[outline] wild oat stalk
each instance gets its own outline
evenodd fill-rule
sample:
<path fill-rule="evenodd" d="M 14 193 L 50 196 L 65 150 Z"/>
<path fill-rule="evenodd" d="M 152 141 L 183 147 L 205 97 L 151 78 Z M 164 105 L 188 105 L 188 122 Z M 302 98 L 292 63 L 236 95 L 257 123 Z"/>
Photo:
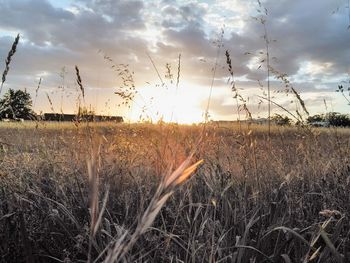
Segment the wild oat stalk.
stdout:
<path fill-rule="evenodd" d="M 258 6 L 257 12 L 261 14 L 260 16 L 256 17 L 252 17 L 253 19 L 257 21 L 263 26 L 263 30 L 264 34 L 263 37 L 265 44 L 265 55 L 261 61 L 259 62 L 261 63 L 266 63 L 266 67 L 267 75 L 266 77 L 267 89 L 268 113 L 268 127 L 269 141 L 271 138 L 271 105 L 270 100 L 271 102 L 270 81 L 270 39 L 268 33 L 267 26 L 267 22 L 268 10 L 264 7 L 263 6 L 260 0 L 257 0 Z M 259 70 L 262 66 L 262 64 L 258 67 Z M 264 52 L 260 52 L 260 54 L 264 54 Z M 248 52 L 244 53 L 247 54 L 251 54 Z M 260 81 L 259 84 L 260 86 Z"/>
<path fill-rule="evenodd" d="M 293 93 L 300 104 L 304 112 L 309 116 L 309 112 L 306 107 L 306 105 L 304 101 L 301 97 L 300 95 L 293 86 L 289 79 L 288 80 L 288 75 L 285 73 L 281 73 L 274 68 L 275 67 L 269 66 L 271 74 L 273 74 L 277 80 L 278 80 L 282 81 L 285 87 L 285 90 L 288 95 L 289 91 Z M 304 120 L 302 119 L 302 117 L 300 121 Z M 271 99 L 270 101 L 272 102 Z"/>
<path fill-rule="evenodd" d="M 292 113 L 287 109 L 279 104 L 271 100 L 269 100 L 265 97 L 261 96 L 258 96 L 260 99 L 265 100 L 271 103 L 280 108 L 286 112 L 291 116 L 297 121 L 299 122 L 299 121 L 301 122 L 302 121 L 302 117 L 298 115 L 299 116 L 297 116 Z"/>
<path fill-rule="evenodd" d="M 42 80 L 42 78 L 40 77 L 37 88 L 36 87 L 35 94 L 35 98 L 33 107 L 35 107 L 37 98 L 38 96 L 38 91 L 39 91 Z"/>
<path fill-rule="evenodd" d="M 218 61 L 220 56 L 221 47 L 223 47 L 224 29 L 225 28 L 222 28 L 218 40 L 213 43 L 217 45 L 217 51 L 215 59 L 214 67 L 213 68 L 213 73 L 210 88 L 207 105 L 205 113 L 205 123 L 207 123 L 209 118 L 209 113 L 210 103 L 212 95 L 212 92 L 214 84 L 216 73 L 218 65 Z"/>
<path fill-rule="evenodd" d="M 302 108 L 307 115 L 309 115 L 309 113 L 307 109 L 304 101 L 301 97 L 299 93 L 292 87 L 291 88 L 291 89 L 293 93 L 296 97 L 302 107 Z"/>
<path fill-rule="evenodd" d="M 87 164 L 89 187 L 89 196 L 90 218 L 90 232 L 89 239 L 88 258 L 88 262 L 91 262 L 91 255 L 92 245 L 97 232 L 101 222 L 103 214 L 107 204 L 109 193 L 109 186 L 107 189 L 104 197 L 103 202 L 101 209 L 99 207 L 99 164 L 100 148 L 99 146 L 96 154 L 96 151 L 92 151 L 90 158 L 87 160 Z"/>
<path fill-rule="evenodd" d="M 60 71 L 59 75 L 61 79 L 61 85 L 57 88 L 61 90 L 61 99 L 60 108 L 61 114 L 65 114 L 63 112 L 63 97 L 65 89 L 65 77 L 67 72 L 66 71 L 65 67 L 66 66 L 62 67 L 61 72 Z"/>
<path fill-rule="evenodd" d="M 131 104 L 133 103 L 137 104 L 135 100 L 134 100 L 136 95 L 138 92 L 136 89 L 134 78 L 134 71 L 133 71 L 129 68 L 129 64 L 125 64 L 121 63 L 117 64 L 111 57 L 106 54 L 101 50 L 97 51 L 103 55 L 103 59 L 109 63 L 110 64 L 110 68 L 117 73 L 118 78 L 120 78 L 122 82 L 120 86 L 114 93 L 115 94 L 119 96 L 122 100 L 122 102 L 118 104 L 118 107 L 124 105 L 128 107 L 129 109 L 131 108 Z"/>
<path fill-rule="evenodd" d="M 195 172 L 199 165 L 203 163 L 203 160 L 201 160 L 192 165 L 190 165 L 194 152 L 194 150 L 187 159 L 172 173 L 168 173 L 163 177 L 161 182 L 149 205 L 140 220 L 134 232 L 129 237 L 128 232 L 125 232 L 123 236 L 118 239 L 112 249 L 110 249 L 104 262 L 107 263 L 117 262 L 123 259 L 139 238 L 153 223 L 157 215 L 169 197 L 173 194 L 177 187 L 187 181 L 191 176 Z"/>
<path fill-rule="evenodd" d="M 259 20 L 263 27 L 264 32 L 264 36 L 263 36 L 265 43 L 266 58 L 265 56 L 267 71 L 267 89 L 268 95 L 267 93 L 268 103 L 268 126 L 269 140 L 271 136 L 271 100 L 270 81 L 270 41 L 267 29 L 267 19 L 262 16 L 261 16 Z M 261 14 L 262 5 L 260 1 L 258 0 L 259 9 L 258 10 Z M 267 17 L 268 13 L 266 8 L 264 8 L 265 17 Z M 264 63 L 264 60 L 260 61 Z"/>
<path fill-rule="evenodd" d="M 11 62 L 13 55 L 15 54 L 18 43 L 19 43 L 20 35 L 18 34 L 15 39 L 12 45 L 12 47 L 8 54 L 8 55 L 5 62 L 5 69 L 2 75 L 2 81 L 0 89 L 0 94 L 1 94 L 4 82 L 6 81 L 6 77 L 9 71 L 9 66 Z"/>
<path fill-rule="evenodd" d="M 52 101 L 48 93 L 46 91 L 46 95 L 50 105 L 52 113 L 53 112 L 54 113 L 55 112 Z"/>
<path fill-rule="evenodd" d="M 96 157 L 94 156 L 93 155 L 91 159 L 87 161 L 88 174 L 89 182 L 89 201 L 91 220 L 91 232 L 93 236 L 95 235 L 96 231 L 95 232 L 95 227 L 97 220 L 99 207 L 98 206 L 98 193 L 99 183 L 98 168 L 96 162 Z"/>
<path fill-rule="evenodd" d="M 177 74 L 176 89 L 177 91 L 179 84 L 180 77 L 181 67 L 181 52 L 178 57 L 178 63 Z"/>
<path fill-rule="evenodd" d="M 78 66 L 75 66 L 76 74 L 77 79 L 76 80 L 79 87 L 81 91 L 81 92 L 84 100 L 85 94 L 84 87 L 83 87 L 81 78 Z"/>
<path fill-rule="evenodd" d="M 226 59 L 226 63 L 228 66 L 228 70 L 230 74 L 230 80 L 231 90 L 233 94 L 233 98 L 236 100 L 237 112 L 237 120 L 239 124 L 239 130 L 241 131 L 240 111 L 240 107 L 238 99 L 240 95 L 238 94 L 238 90 L 236 86 L 232 64 L 232 62 L 229 51 L 227 49 L 225 53 Z"/>
<path fill-rule="evenodd" d="M 177 74 L 176 79 L 175 91 L 173 94 L 176 99 L 178 97 L 178 92 L 180 79 L 181 67 L 181 52 L 178 56 Z M 166 66 L 167 71 L 165 77 L 169 79 L 170 79 L 170 84 L 173 84 L 173 75 L 171 72 L 171 65 L 167 63 Z M 172 122 L 173 121 L 175 105 L 177 100 L 175 99 L 174 99 L 171 112 L 170 122 Z"/>
<path fill-rule="evenodd" d="M 162 85 L 163 87 L 165 84 L 155 64 L 152 58 L 149 54 L 150 53 L 146 53 L 146 54 L 150 60 L 155 70 Z"/>

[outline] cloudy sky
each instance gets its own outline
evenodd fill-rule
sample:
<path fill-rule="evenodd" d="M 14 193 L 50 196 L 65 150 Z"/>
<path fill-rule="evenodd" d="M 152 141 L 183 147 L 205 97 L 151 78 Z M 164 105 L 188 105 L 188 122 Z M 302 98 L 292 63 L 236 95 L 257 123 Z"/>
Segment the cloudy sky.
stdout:
<path fill-rule="evenodd" d="M 266 75 L 264 26 L 253 17 L 264 18 L 268 35 L 271 66 L 280 73 L 286 73 L 293 86 L 302 96 L 311 114 L 329 111 L 350 112 L 346 101 L 335 89 L 350 78 L 350 49 L 349 10 L 347 0 L 261 0 L 262 7 L 254 0 L 214 0 L 196 1 L 174 0 L 56 0 L 0 0 L 0 60 L 5 68 L 5 59 L 18 32 L 21 37 L 17 52 L 13 58 L 2 95 L 8 88 L 27 89 L 32 95 L 35 111 L 74 113 L 79 103 L 93 109 L 100 114 L 117 114 L 136 121 L 140 116 L 185 122 L 199 121 L 203 119 L 212 85 L 212 92 L 209 108 L 211 119 L 236 120 L 237 108 L 228 79 L 230 75 L 226 62 L 225 51 L 228 50 L 231 56 L 234 78 L 238 92 L 245 100 L 254 117 L 266 117 L 266 102 L 260 98 L 266 95 Z M 272 100 L 292 111 L 299 108 L 296 98 L 286 92 L 283 84 L 271 76 Z M 137 92 L 129 108 L 119 104 L 125 101 L 114 92 L 133 93 L 133 83 Z M 75 64 L 79 67 L 85 93 L 83 100 L 75 79 Z M 177 86 L 179 55 L 181 53 L 179 81 Z M 40 89 L 36 92 L 40 77 L 42 78 Z M 273 108 L 273 112 L 279 112 L 279 108 Z M 54 104 L 50 105 L 47 94 Z"/>

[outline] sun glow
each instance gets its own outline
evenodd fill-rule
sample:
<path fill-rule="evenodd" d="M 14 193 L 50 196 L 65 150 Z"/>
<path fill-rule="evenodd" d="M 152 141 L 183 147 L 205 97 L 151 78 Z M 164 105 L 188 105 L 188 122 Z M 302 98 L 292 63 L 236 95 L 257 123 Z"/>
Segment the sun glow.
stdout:
<path fill-rule="evenodd" d="M 165 122 L 174 122 L 182 124 L 189 124 L 202 122 L 204 120 L 203 116 L 204 110 L 200 108 L 200 103 L 203 98 L 200 94 L 198 88 L 193 88 L 185 90 L 180 88 L 177 89 L 173 87 L 169 88 L 158 87 L 152 88 L 148 87 L 140 90 L 139 95 L 134 105 L 131 119 L 132 121 L 149 120 L 156 122 L 161 120 Z"/>

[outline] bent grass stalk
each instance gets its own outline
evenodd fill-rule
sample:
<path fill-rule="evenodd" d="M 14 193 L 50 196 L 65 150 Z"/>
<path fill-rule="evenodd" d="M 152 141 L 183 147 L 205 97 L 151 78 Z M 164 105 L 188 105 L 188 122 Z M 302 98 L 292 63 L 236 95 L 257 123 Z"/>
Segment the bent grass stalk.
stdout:
<path fill-rule="evenodd" d="M 123 259 L 139 238 L 151 226 L 159 212 L 169 197 L 173 194 L 177 187 L 187 181 L 196 170 L 203 161 L 201 160 L 192 165 L 190 165 L 191 160 L 195 152 L 192 152 L 188 158 L 173 172 L 168 174 L 163 177 L 161 182 L 149 205 L 145 211 L 141 219 L 132 235 L 128 239 L 128 232 L 126 231 L 115 243 L 114 247 L 110 249 L 104 262 L 107 263 L 117 262 Z"/>

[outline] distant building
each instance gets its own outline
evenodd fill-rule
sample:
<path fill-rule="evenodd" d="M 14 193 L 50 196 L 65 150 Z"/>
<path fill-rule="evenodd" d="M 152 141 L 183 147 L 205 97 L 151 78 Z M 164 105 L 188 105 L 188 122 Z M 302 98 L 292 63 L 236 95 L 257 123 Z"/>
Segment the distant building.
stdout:
<path fill-rule="evenodd" d="M 48 113 L 44 113 L 42 117 L 43 120 L 46 121 L 72 121 L 76 120 L 77 115 L 73 114 L 66 114 Z"/>
<path fill-rule="evenodd" d="M 48 113 L 44 113 L 42 117 L 43 121 L 89 121 L 100 122 L 107 121 L 118 122 L 123 122 L 123 117 L 119 116 L 113 116 L 93 115 L 86 115 L 80 116 L 73 114 L 68 114 Z"/>

